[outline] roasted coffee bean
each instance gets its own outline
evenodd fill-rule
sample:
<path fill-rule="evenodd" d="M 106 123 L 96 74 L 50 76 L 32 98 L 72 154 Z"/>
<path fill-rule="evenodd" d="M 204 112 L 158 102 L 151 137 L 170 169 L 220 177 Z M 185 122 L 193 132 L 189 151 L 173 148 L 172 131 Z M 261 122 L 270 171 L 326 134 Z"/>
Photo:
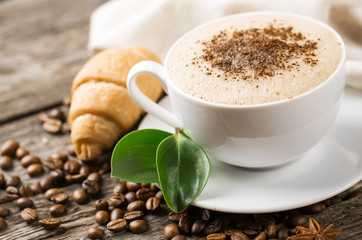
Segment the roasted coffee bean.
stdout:
<path fill-rule="evenodd" d="M 179 213 L 170 212 L 168 218 L 170 221 L 178 222 L 182 216 L 188 215 L 188 213 L 187 212 L 183 212 Z"/>
<path fill-rule="evenodd" d="M 124 214 L 123 210 L 119 209 L 120 208 L 116 208 L 114 209 L 113 209 L 110 215 L 110 220 L 112 221 L 114 220 L 123 218 Z"/>
<path fill-rule="evenodd" d="M 124 230 L 125 228 L 126 230 L 127 225 L 127 221 L 123 219 L 118 219 L 110 221 L 107 225 L 107 229 L 108 229 L 113 232 L 119 232 Z"/>
<path fill-rule="evenodd" d="M 61 204 L 56 204 L 51 207 L 50 207 L 49 211 L 51 215 L 51 216 L 55 217 L 59 217 L 65 215 L 67 211 L 67 207 L 65 205 Z"/>
<path fill-rule="evenodd" d="M 78 161 L 74 160 L 69 160 L 65 162 L 63 167 L 65 171 L 66 172 L 70 174 L 78 174 L 80 170 L 81 166 L 81 165 Z"/>
<path fill-rule="evenodd" d="M 231 240 L 250 240 L 250 238 L 248 236 L 241 232 L 242 233 L 237 233 L 233 235 L 231 235 Z"/>
<path fill-rule="evenodd" d="M 134 211 L 130 212 L 124 214 L 124 219 L 128 221 L 131 221 L 142 218 L 144 214 L 143 213 L 142 211 Z"/>
<path fill-rule="evenodd" d="M 223 214 L 222 215 L 218 215 L 211 224 L 217 225 L 221 227 L 219 228 L 224 228 L 230 224 L 231 222 L 231 217 L 230 219 L 229 215 Z"/>
<path fill-rule="evenodd" d="M 19 176 L 7 176 L 5 180 L 5 187 L 13 186 L 16 187 L 20 185 L 21 184 L 21 180 L 20 180 Z"/>
<path fill-rule="evenodd" d="M 35 195 L 40 194 L 42 191 L 41 187 L 39 182 L 36 183 L 32 185 L 30 185 L 30 189 L 32 190 L 34 196 Z"/>
<path fill-rule="evenodd" d="M 10 198 L 6 196 L 0 196 L 0 204 L 7 203 L 13 201 L 14 199 L 10 197 Z"/>
<path fill-rule="evenodd" d="M 62 122 L 60 120 L 52 118 L 48 118 L 43 122 L 42 127 L 46 132 L 56 134 L 56 133 L 60 133 L 62 130 Z"/>
<path fill-rule="evenodd" d="M 127 189 L 126 184 L 125 182 L 121 182 L 117 184 L 116 184 L 113 189 L 112 193 L 115 195 L 119 194 L 120 193 L 125 194 L 127 193 Z"/>
<path fill-rule="evenodd" d="M 74 156 L 75 158 L 76 154 L 74 148 L 72 144 L 69 144 L 67 147 L 67 152 L 70 156 Z"/>
<path fill-rule="evenodd" d="M 110 221 L 110 217 L 108 213 L 109 212 L 103 211 L 105 210 L 100 210 L 99 212 L 98 210 L 94 217 L 96 222 L 101 225 L 105 225 Z"/>
<path fill-rule="evenodd" d="M 146 207 L 147 211 L 152 212 L 154 212 L 158 210 L 160 206 L 161 200 L 159 198 L 155 197 L 152 197 L 148 199 L 146 203 Z"/>
<path fill-rule="evenodd" d="M 24 197 L 20 198 L 16 200 L 16 205 L 21 209 L 23 209 L 33 207 L 34 203 L 33 202 L 30 198 Z"/>
<path fill-rule="evenodd" d="M 0 231 L 2 231 L 7 228 L 7 224 L 4 218 L 0 217 Z"/>
<path fill-rule="evenodd" d="M 237 229 L 227 229 L 223 232 L 228 236 L 229 236 L 241 234 L 243 233 L 241 230 Z"/>
<path fill-rule="evenodd" d="M 336 204 L 342 202 L 342 198 L 337 195 L 335 196 L 334 196 L 330 198 L 323 201 L 323 205 L 324 204 L 328 207 Z"/>
<path fill-rule="evenodd" d="M 74 175 L 68 175 L 67 174 L 66 179 L 68 178 L 69 181 L 70 179 L 70 184 L 73 183 L 82 183 L 85 179 L 86 181 L 87 175 L 83 174 L 76 174 Z"/>
<path fill-rule="evenodd" d="M 22 210 L 21 215 L 22 219 L 26 222 L 30 224 L 38 220 L 38 215 L 36 211 L 34 209 L 30 208 L 26 208 Z"/>
<path fill-rule="evenodd" d="M 51 201 L 55 202 L 53 203 L 62 204 L 66 204 L 64 203 L 68 202 L 69 197 L 68 194 L 64 193 L 59 193 L 57 194 L 56 194 L 51 197 Z"/>
<path fill-rule="evenodd" d="M 5 189 L 6 193 L 6 197 L 12 200 L 18 199 L 20 196 L 19 192 L 17 188 L 13 186 L 9 186 Z"/>
<path fill-rule="evenodd" d="M 100 183 L 102 182 L 102 176 L 97 172 L 93 172 L 89 174 L 87 178 L 88 181 L 94 181 Z"/>
<path fill-rule="evenodd" d="M 79 175 L 80 174 L 87 176 L 91 173 L 91 172 L 90 168 L 86 166 L 82 166 L 79 171 Z"/>
<path fill-rule="evenodd" d="M 34 193 L 31 187 L 32 186 L 27 185 L 23 185 L 19 188 L 19 192 L 20 196 L 25 197 L 29 197 L 34 195 Z"/>
<path fill-rule="evenodd" d="M 49 175 L 50 177 L 54 186 L 62 186 L 64 184 L 65 180 L 65 172 L 63 170 L 59 169 L 56 169 L 51 171 L 50 170 Z"/>
<path fill-rule="evenodd" d="M 51 200 L 54 195 L 59 194 L 64 192 L 61 189 L 57 188 L 52 188 L 48 189 L 45 193 L 44 196 L 47 200 Z"/>
<path fill-rule="evenodd" d="M 129 223 L 129 230 L 134 233 L 137 234 L 143 233 L 147 231 L 148 229 L 148 222 L 142 219 L 137 219 L 139 220 L 134 220 Z"/>
<path fill-rule="evenodd" d="M 193 224 L 192 219 L 191 217 L 186 215 L 187 216 L 182 216 L 179 221 L 178 226 L 180 230 L 180 232 L 188 234 L 191 233 L 191 228 Z"/>
<path fill-rule="evenodd" d="M 221 233 L 212 233 L 214 234 L 207 235 L 207 240 L 225 240 L 227 236 L 225 235 L 227 234 Z"/>
<path fill-rule="evenodd" d="M 164 236 L 168 239 L 172 239 L 174 237 L 181 234 L 180 233 L 180 232 L 177 225 L 173 223 L 172 224 L 168 224 L 164 229 Z"/>
<path fill-rule="evenodd" d="M 121 207 L 125 204 L 126 200 L 124 195 L 120 193 L 121 194 L 115 195 L 114 195 L 110 198 L 108 202 L 109 206 L 117 207 Z"/>
<path fill-rule="evenodd" d="M 221 229 L 220 226 L 216 225 L 212 225 L 214 224 L 206 226 L 204 230 L 203 229 L 203 234 L 206 235 L 211 235 L 209 234 L 220 232 Z"/>
<path fill-rule="evenodd" d="M 265 232 L 261 232 L 253 239 L 256 240 L 266 240 L 267 238 L 267 236 Z"/>
<path fill-rule="evenodd" d="M 6 180 L 4 175 L 1 171 L 0 174 L 0 188 L 4 188 L 6 183 Z"/>
<path fill-rule="evenodd" d="M 57 153 L 53 153 L 50 157 L 50 158 L 59 159 L 64 162 L 66 162 L 68 159 L 68 155 L 66 153 L 60 152 L 55 152 Z"/>
<path fill-rule="evenodd" d="M 151 182 L 149 189 L 150 187 L 150 190 L 154 192 L 158 192 L 160 190 L 157 186 L 156 184 L 152 183 Z"/>
<path fill-rule="evenodd" d="M 7 140 L 7 141 L 3 143 L 3 144 L 0 148 L 0 154 L 2 155 L 6 155 L 11 157 L 15 156 L 16 151 L 19 147 L 19 142 L 15 140 Z"/>
<path fill-rule="evenodd" d="M 256 214 L 255 217 L 255 221 L 265 227 L 267 225 L 271 222 L 275 223 L 275 220 L 273 216 L 269 214 Z"/>
<path fill-rule="evenodd" d="M 177 235 L 175 236 L 170 240 L 186 240 L 187 238 L 185 236 L 181 235 Z"/>
<path fill-rule="evenodd" d="M 17 159 L 20 159 L 29 154 L 29 152 L 27 148 L 23 147 L 19 147 L 16 151 L 15 156 Z"/>
<path fill-rule="evenodd" d="M 42 174 L 44 170 L 42 164 L 36 163 L 29 165 L 26 169 L 27 174 L 32 177 L 41 175 Z"/>
<path fill-rule="evenodd" d="M 60 226 L 61 225 L 61 221 L 60 219 L 48 218 L 44 218 L 46 219 L 41 219 L 38 221 L 40 225 L 44 228 L 49 230 L 50 229 L 54 229 Z"/>
<path fill-rule="evenodd" d="M 104 230 L 102 228 L 96 227 L 92 227 L 88 230 L 87 235 L 88 237 L 92 239 L 97 239 L 102 238 L 104 234 Z"/>
<path fill-rule="evenodd" d="M 268 238 L 274 238 L 276 236 L 277 232 L 277 228 L 274 222 L 272 221 L 271 221 L 266 225 L 264 230 Z"/>
<path fill-rule="evenodd" d="M 132 191 L 135 192 L 141 188 L 141 185 L 138 183 L 128 182 L 127 181 L 126 186 L 128 190 L 128 191 Z"/>
<path fill-rule="evenodd" d="M 43 112 L 39 112 L 37 115 L 37 119 L 40 123 L 44 123 L 49 117 L 47 113 L 42 111 Z"/>
<path fill-rule="evenodd" d="M 202 219 L 199 219 L 195 221 L 192 225 L 191 229 L 191 233 L 194 235 L 200 235 L 206 226 L 207 225 L 206 221 Z"/>
<path fill-rule="evenodd" d="M 63 169 L 63 165 L 64 165 L 63 161 L 57 158 L 53 158 L 49 157 L 44 161 L 44 167 L 45 165 L 48 169 L 52 170 L 59 169 Z"/>
<path fill-rule="evenodd" d="M 100 170 L 97 172 L 101 175 L 103 175 L 105 173 L 110 172 L 111 168 L 111 167 L 110 163 L 106 162 L 102 165 L 102 166 Z"/>
<path fill-rule="evenodd" d="M 287 227 L 282 227 L 278 230 L 277 237 L 278 239 L 282 240 L 286 240 L 289 236 L 289 231 Z"/>
<path fill-rule="evenodd" d="M 301 211 L 308 214 L 316 214 L 322 212 L 326 207 L 326 205 L 322 203 L 318 202 L 320 203 L 317 203 L 301 208 Z"/>
<path fill-rule="evenodd" d="M 40 187 L 43 192 L 45 192 L 50 189 L 54 187 L 53 182 L 52 184 L 52 179 L 50 177 L 46 177 L 42 179 L 39 184 L 40 184 Z"/>
<path fill-rule="evenodd" d="M 302 226 L 306 227 L 308 222 L 308 218 L 306 216 L 299 214 L 294 214 L 296 215 L 291 215 L 288 221 L 289 226 L 293 228 L 294 227 L 298 226 Z"/>
<path fill-rule="evenodd" d="M 95 201 L 94 204 L 94 208 L 97 210 L 108 210 L 108 202 L 105 200 L 100 199 L 100 200 Z"/>
<path fill-rule="evenodd" d="M 3 170 L 8 170 L 12 168 L 13 166 L 13 161 L 11 157 L 6 155 L 2 156 L 0 156 L 0 168 Z"/>
<path fill-rule="evenodd" d="M 129 193 L 128 191 L 125 195 L 125 197 L 128 203 L 130 203 L 137 200 L 137 197 L 135 192 L 131 191 Z"/>
<path fill-rule="evenodd" d="M 149 198 L 154 196 L 156 194 L 153 192 L 148 188 L 142 188 L 138 190 L 137 189 L 136 195 L 139 200 L 147 201 Z"/>
<path fill-rule="evenodd" d="M 87 194 L 85 190 L 83 189 L 78 189 L 74 191 L 72 196 L 74 201 L 79 204 L 83 204 L 87 203 L 89 199 Z"/>
<path fill-rule="evenodd" d="M 212 211 L 207 209 L 203 209 L 201 213 L 201 218 L 206 221 L 208 221 L 213 217 L 213 213 Z"/>
<path fill-rule="evenodd" d="M 150 188 L 151 184 L 149 183 L 141 183 L 141 188 Z"/>
<path fill-rule="evenodd" d="M 50 118 L 54 118 L 59 120 L 61 121 L 65 121 L 65 116 L 63 111 L 59 108 L 55 108 L 51 110 L 50 110 L 48 114 L 48 115 Z"/>
<path fill-rule="evenodd" d="M 30 154 L 28 155 L 27 155 L 22 158 L 21 157 L 20 164 L 25 168 L 26 168 L 32 164 L 38 163 L 39 164 L 41 163 L 41 159 L 36 155 Z"/>
<path fill-rule="evenodd" d="M 92 197 L 94 197 L 98 195 L 101 191 L 101 187 L 99 183 L 94 181 L 89 181 L 87 178 L 82 184 L 83 189 Z"/>
<path fill-rule="evenodd" d="M 127 211 L 131 212 L 132 211 L 144 211 L 146 209 L 146 205 L 144 201 L 140 200 L 135 201 L 128 204 L 127 209 Z"/>
<path fill-rule="evenodd" d="M 0 217 L 5 218 L 10 215 L 10 210 L 8 208 L 4 207 L 0 207 Z"/>

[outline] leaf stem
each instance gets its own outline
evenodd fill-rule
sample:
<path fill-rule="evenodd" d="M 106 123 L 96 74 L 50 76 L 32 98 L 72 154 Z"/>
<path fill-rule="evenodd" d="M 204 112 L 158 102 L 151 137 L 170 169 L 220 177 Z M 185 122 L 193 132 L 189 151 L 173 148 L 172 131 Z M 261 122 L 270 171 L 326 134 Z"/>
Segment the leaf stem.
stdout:
<path fill-rule="evenodd" d="M 176 128 L 175 129 L 175 135 L 178 135 L 180 132 L 181 131 L 179 127 L 178 127 Z"/>

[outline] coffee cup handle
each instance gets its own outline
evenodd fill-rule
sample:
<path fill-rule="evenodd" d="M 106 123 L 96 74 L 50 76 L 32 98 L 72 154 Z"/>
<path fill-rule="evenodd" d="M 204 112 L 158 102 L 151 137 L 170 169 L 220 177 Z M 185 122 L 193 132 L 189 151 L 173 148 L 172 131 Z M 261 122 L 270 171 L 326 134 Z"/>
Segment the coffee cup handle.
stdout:
<path fill-rule="evenodd" d="M 158 78 L 162 85 L 162 86 L 166 93 L 168 92 L 167 88 L 166 79 L 166 73 L 164 67 L 160 64 L 155 62 L 149 61 L 143 61 L 134 65 L 131 69 L 128 74 L 127 81 L 127 87 L 131 97 L 137 104 L 147 112 L 151 114 L 160 120 L 175 128 L 181 128 L 181 125 L 175 115 L 159 105 L 146 96 L 138 87 L 135 80 L 138 75 L 143 74 L 151 74 Z"/>

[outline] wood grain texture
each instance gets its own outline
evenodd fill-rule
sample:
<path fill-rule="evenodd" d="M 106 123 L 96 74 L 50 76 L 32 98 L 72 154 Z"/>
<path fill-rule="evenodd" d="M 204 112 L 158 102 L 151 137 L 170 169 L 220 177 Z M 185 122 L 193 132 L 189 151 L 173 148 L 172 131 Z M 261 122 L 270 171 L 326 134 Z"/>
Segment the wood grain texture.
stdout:
<path fill-rule="evenodd" d="M 0 119 L 0 123 L 47 107 L 59 104 L 64 96 L 69 94 L 72 80 L 76 73 L 89 57 L 90 55 L 86 48 L 88 38 L 89 20 L 91 12 L 105 0 L 79 0 L 75 1 L 69 0 L 56 1 L 44 0 L 15 0 L 0 2 Z"/>

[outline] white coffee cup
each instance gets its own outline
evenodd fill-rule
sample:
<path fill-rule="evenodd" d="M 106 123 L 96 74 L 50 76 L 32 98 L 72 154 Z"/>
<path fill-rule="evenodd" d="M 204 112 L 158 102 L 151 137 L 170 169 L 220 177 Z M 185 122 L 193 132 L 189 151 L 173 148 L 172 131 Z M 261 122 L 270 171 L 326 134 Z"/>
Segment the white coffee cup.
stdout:
<path fill-rule="evenodd" d="M 155 62 L 147 61 L 138 63 L 130 70 L 127 82 L 130 95 L 144 110 L 166 123 L 176 128 L 181 128 L 207 151 L 209 155 L 221 161 L 237 166 L 252 168 L 263 168 L 277 166 L 299 158 L 319 142 L 331 127 L 337 115 L 345 86 L 345 48 L 343 41 L 337 33 L 327 25 L 311 18 L 300 17 L 335 32 L 342 44 L 343 56 L 337 68 L 329 78 L 315 88 L 293 98 L 274 102 L 252 105 L 230 105 L 208 102 L 191 96 L 180 90 L 170 79 L 167 70 L 167 57 L 165 63 L 165 67 Z M 159 78 L 165 91 L 170 97 L 175 114 L 171 113 L 146 97 L 138 88 L 135 80 L 136 76 L 145 73 L 152 74 Z M 174 50 L 172 46 L 168 55 Z M 246 15 L 255 13 L 242 13 Z"/>

